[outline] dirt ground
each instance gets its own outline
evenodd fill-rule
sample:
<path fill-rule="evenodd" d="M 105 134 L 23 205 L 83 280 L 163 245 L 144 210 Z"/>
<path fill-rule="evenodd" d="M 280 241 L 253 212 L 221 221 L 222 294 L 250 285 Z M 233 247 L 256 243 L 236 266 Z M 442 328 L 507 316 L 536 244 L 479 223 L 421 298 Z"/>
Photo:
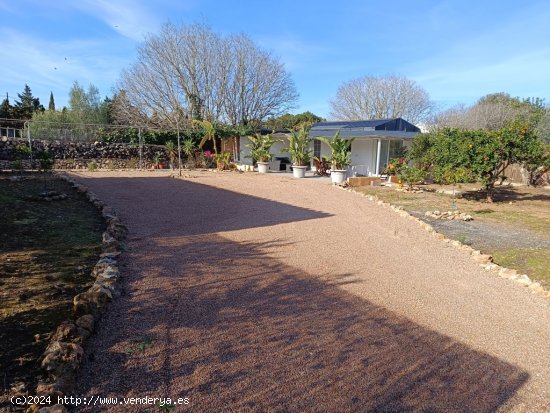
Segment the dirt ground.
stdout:
<path fill-rule="evenodd" d="M 25 175 L 23 180 L 14 180 L 12 175 L 0 173 L 0 279 L 0 407 L 6 404 L 3 398 L 15 383 L 25 383 L 31 391 L 41 373 L 38 360 L 45 349 L 51 334 L 63 320 L 70 316 L 73 297 L 92 281 L 89 274 L 100 252 L 102 231 L 104 227 L 101 215 L 87 201 L 84 197 L 77 194 L 64 180 L 47 178 L 45 190 L 67 195 L 66 199 L 43 201 L 38 195 L 44 191 L 44 179 L 36 175 Z"/>
<path fill-rule="evenodd" d="M 550 289 L 550 188 L 538 188 L 506 186 L 497 187 L 494 203 L 485 203 L 483 195 L 479 190 L 479 186 L 468 184 L 455 188 L 456 197 L 452 196 L 452 186 L 426 185 L 417 187 L 424 193 L 399 192 L 389 187 L 358 187 L 357 191 L 374 195 L 393 204 L 402 206 L 409 212 L 433 226 L 437 231 L 471 246 L 493 256 L 498 264 L 515 269 L 530 276 Z M 425 211 L 446 211 L 458 210 L 471 215 L 475 220 L 469 221 L 436 219 L 425 216 Z"/>
<path fill-rule="evenodd" d="M 212 412 L 325 412 L 329 411 L 364 412 L 549 412 L 548 384 L 550 380 L 550 301 L 531 293 L 527 288 L 483 270 L 464 252 L 437 240 L 413 222 L 364 198 L 314 179 L 295 180 L 286 174 L 192 172 L 178 180 L 159 172 L 95 172 L 74 175 L 115 209 L 129 228 L 128 248 L 120 262 L 124 294 L 113 303 L 88 346 L 77 393 L 87 397 L 153 397 L 188 398 L 189 404 L 166 407 L 173 411 Z M 77 411 L 159 411 L 150 405 L 101 405 L 80 407 Z"/>

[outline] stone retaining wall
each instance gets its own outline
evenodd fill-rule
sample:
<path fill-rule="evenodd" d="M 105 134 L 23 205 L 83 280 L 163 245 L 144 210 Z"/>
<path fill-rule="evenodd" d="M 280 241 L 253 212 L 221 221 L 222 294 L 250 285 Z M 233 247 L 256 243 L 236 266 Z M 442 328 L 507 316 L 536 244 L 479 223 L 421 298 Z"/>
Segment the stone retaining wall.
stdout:
<path fill-rule="evenodd" d="M 139 167 L 140 150 L 138 145 L 117 143 L 91 142 L 70 142 L 33 140 L 32 145 L 33 153 L 47 151 L 54 160 L 54 169 L 87 169 L 91 166 L 100 169 L 135 169 Z M 0 140 L 0 169 L 14 169 L 17 156 L 16 146 L 20 144 L 28 145 L 28 141 L 24 139 L 4 139 Z M 160 154 L 162 162 L 167 163 L 165 147 L 158 145 L 143 145 L 142 150 L 143 167 L 148 168 L 152 166 L 155 155 Z M 30 160 L 26 159 L 21 162 L 24 169 L 35 169 L 36 165 L 31 165 Z"/>

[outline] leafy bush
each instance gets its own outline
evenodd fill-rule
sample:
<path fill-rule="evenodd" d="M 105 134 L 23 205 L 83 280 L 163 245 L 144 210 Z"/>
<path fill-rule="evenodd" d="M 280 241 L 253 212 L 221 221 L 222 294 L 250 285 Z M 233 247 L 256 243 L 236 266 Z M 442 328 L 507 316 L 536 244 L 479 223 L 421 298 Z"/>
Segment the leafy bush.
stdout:
<path fill-rule="evenodd" d="M 399 176 L 401 181 L 406 184 L 412 190 L 413 185 L 420 183 L 426 178 L 426 172 L 419 168 L 413 166 L 403 165 L 400 170 Z"/>

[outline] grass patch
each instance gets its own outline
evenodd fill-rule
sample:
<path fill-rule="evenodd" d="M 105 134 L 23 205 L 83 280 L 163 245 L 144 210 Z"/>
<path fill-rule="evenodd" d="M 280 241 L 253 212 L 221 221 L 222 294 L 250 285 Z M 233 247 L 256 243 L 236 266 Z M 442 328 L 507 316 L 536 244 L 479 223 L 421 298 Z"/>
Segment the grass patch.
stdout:
<path fill-rule="evenodd" d="M 495 262 L 502 266 L 515 269 L 519 272 L 527 274 L 531 278 L 538 281 L 545 287 L 550 288 L 550 249 L 508 249 L 493 251 L 492 254 Z"/>
<path fill-rule="evenodd" d="M 70 317 L 72 297 L 86 288 L 92 281 L 90 273 L 101 250 L 101 235 L 104 229 L 104 223 L 99 212 L 81 195 L 76 193 L 65 181 L 50 176 L 47 182 L 48 189 L 67 194 L 67 199 L 49 202 L 33 200 L 44 188 L 44 178 L 33 175 L 21 181 L 11 181 L 7 175 L 0 175 L 0 275 L 0 356 L 1 388 L 6 392 L 15 381 L 23 381 L 32 384 L 40 373 L 37 360 L 45 349 L 49 336 L 61 321 Z"/>

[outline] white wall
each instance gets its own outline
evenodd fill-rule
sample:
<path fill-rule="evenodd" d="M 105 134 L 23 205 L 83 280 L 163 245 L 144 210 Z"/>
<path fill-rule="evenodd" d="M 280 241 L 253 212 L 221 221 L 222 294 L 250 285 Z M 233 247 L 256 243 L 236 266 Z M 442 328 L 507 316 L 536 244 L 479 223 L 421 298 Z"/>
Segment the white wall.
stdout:
<path fill-rule="evenodd" d="M 273 137 L 276 139 L 282 140 L 284 142 L 278 142 L 274 143 L 270 151 L 273 156 L 273 158 L 278 157 L 288 157 L 290 160 L 290 156 L 287 152 L 283 152 L 283 148 L 288 147 L 288 142 L 286 139 L 284 134 L 275 134 Z M 250 140 L 246 137 L 241 137 L 240 142 L 240 155 L 241 163 L 251 165 L 253 159 L 246 156 L 250 156 L 250 149 L 246 145 L 250 145 Z"/>

